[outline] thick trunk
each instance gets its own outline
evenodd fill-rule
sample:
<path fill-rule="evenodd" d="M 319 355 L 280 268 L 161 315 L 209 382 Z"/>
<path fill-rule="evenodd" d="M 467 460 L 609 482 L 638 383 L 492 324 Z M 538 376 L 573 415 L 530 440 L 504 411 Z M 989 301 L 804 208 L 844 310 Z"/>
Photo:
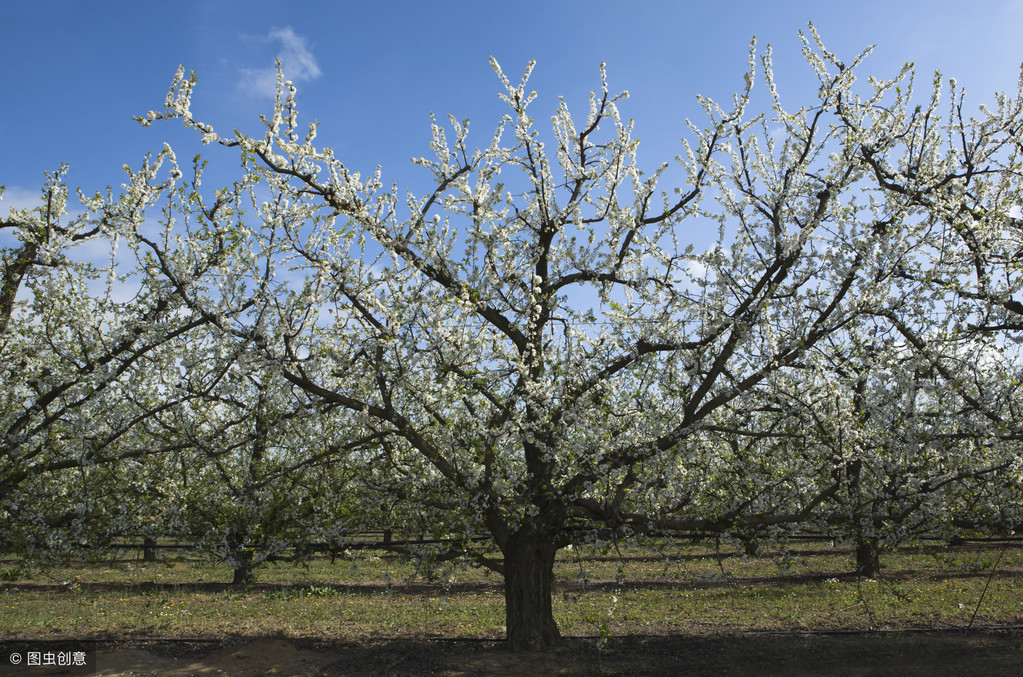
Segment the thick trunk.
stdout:
<path fill-rule="evenodd" d="M 857 541 L 856 548 L 856 570 L 857 574 L 869 578 L 873 578 L 878 574 L 880 569 L 879 558 L 879 546 L 878 539 L 874 538 L 865 538 Z"/>
<path fill-rule="evenodd" d="M 550 648 L 559 643 L 561 636 L 553 616 L 551 593 L 554 561 L 557 547 L 547 538 L 522 530 L 509 537 L 504 554 L 507 643 L 512 651 L 536 650 Z"/>

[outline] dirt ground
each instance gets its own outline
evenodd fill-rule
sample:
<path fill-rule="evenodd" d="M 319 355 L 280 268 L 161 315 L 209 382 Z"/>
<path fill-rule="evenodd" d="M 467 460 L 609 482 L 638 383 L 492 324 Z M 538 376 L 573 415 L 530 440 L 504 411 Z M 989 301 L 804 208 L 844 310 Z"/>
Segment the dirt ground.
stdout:
<path fill-rule="evenodd" d="M 73 675 L 189 677 L 193 675 L 243 677 L 262 675 L 317 676 L 394 675 L 493 676 L 596 675 L 868 676 L 881 675 L 916 676 L 1023 676 L 1023 630 L 845 634 L 752 634 L 713 636 L 661 636 L 613 638 L 602 651 L 594 639 L 569 639 L 558 650 L 516 655 L 504 650 L 501 642 L 431 639 L 347 643 L 318 640 L 263 638 L 238 638 L 214 641 L 125 641 L 89 644 L 98 670 L 74 673 L 70 669 L 0 665 L 0 676 Z M 28 642 L 2 642 L 0 646 L 5 658 L 13 651 L 33 650 Z"/>

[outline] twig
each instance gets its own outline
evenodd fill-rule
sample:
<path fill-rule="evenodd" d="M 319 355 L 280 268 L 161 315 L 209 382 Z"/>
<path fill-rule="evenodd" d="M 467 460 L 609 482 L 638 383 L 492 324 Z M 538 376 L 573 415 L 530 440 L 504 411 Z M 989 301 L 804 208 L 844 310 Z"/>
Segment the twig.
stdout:
<path fill-rule="evenodd" d="M 857 592 L 860 600 L 867 613 L 871 629 L 875 629 L 876 625 L 870 606 L 868 605 L 861 588 L 861 583 L 862 577 L 858 575 L 856 579 Z"/>
<path fill-rule="evenodd" d="M 988 576 L 984 588 L 969 622 L 967 629 L 968 630 L 972 629 L 976 617 L 978 613 L 984 598 L 987 592 L 991 581 L 998 565 L 1008 546 L 1008 541 L 1007 541 L 1000 552 L 998 557 L 992 567 L 991 571 Z"/>

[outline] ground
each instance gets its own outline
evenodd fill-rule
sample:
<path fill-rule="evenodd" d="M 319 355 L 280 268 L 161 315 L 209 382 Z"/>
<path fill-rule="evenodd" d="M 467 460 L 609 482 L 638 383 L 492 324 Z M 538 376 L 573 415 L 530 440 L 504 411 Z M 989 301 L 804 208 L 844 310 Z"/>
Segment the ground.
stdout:
<path fill-rule="evenodd" d="M 504 649 L 504 603 L 501 580 L 474 569 L 429 576 L 405 559 L 370 555 L 267 565 L 256 582 L 245 588 L 228 585 L 229 567 L 182 558 L 154 564 L 118 559 L 31 571 L 16 561 L 0 562 L 0 677 L 75 674 L 10 663 L 11 651 L 63 650 L 60 642 L 88 652 L 100 669 L 76 674 L 137 677 L 232 676 L 479 675 L 544 677 L 548 675 L 915 676 L 1023 676 L 1023 543 L 914 544 L 886 554 L 883 574 L 874 580 L 850 574 L 850 548 L 812 541 L 786 551 L 750 556 L 721 552 L 714 543 L 670 544 L 659 550 L 637 547 L 614 553 L 566 551 L 556 564 L 555 616 L 566 639 L 558 650 L 516 655 Z"/>
<path fill-rule="evenodd" d="M 966 632 L 838 633 L 830 634 L 774 633 L 697 636 L 656 636 L 611 638 L 603 649 L 598 648 L 596 638 L 572 638 L 555 651 L 512 655 L 497 641 L 427 639 L 348 643 L 322 640 L 233 638 L 214 641 L 127 641 L 93 645 L 100 675 L 179 677 L 223 675 L 242 677 L 261 675 L 326 676 L 385 675 L 510 676 L 521 675 L 779 675 L 791 676 L 810 675 L 861 676 L 886 675 L 939 677 L 1023 675 L 1023 628 Z M 70 675 L 68 671 L 0 665 L 0 675 Z M 4 652 L 31 649 L 27 643 L 9 642 L 3 645 Z"/>

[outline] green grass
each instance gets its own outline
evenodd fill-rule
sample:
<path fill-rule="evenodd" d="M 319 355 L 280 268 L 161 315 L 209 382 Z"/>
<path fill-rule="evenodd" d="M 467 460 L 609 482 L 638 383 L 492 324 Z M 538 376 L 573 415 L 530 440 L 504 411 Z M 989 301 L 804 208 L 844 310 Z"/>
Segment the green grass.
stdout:
<path fill-rule="evenodd" d="M 560 552 L 553 604 L 556 619 L 565 635 L 710 633 L 802 629 L 825 630 L 966 627 L 981 601 L 974 626 L 1023 624 L 1023 547 L 986 545 L 903 548 L 882 558 L 883 573 L 877 580 L 860 580 L 848 573 L 852 569 L 850 549 L 798 543 L 792 553 L 743 558 L 699 544 L 656 549 L 633 546 L 618 553 L 585 549 Z M 504 603 L 500 577 L 478 569 L 419 571 L 408 560 L 372 553 L 348 559 L 316 559 L 304 565 L 272 564 L 259 568 L 255 585 L 239 590 L 222 584 L 232 577 L 227 567 L 180 559 L 158 564 L 119 561 L 30 572 L 18 562 L 0 563 L 17 581 L 0 584 L 0 638 L 270 635 L 352 639 L 394 637 L 501 637 L 504 632 Z"/>

